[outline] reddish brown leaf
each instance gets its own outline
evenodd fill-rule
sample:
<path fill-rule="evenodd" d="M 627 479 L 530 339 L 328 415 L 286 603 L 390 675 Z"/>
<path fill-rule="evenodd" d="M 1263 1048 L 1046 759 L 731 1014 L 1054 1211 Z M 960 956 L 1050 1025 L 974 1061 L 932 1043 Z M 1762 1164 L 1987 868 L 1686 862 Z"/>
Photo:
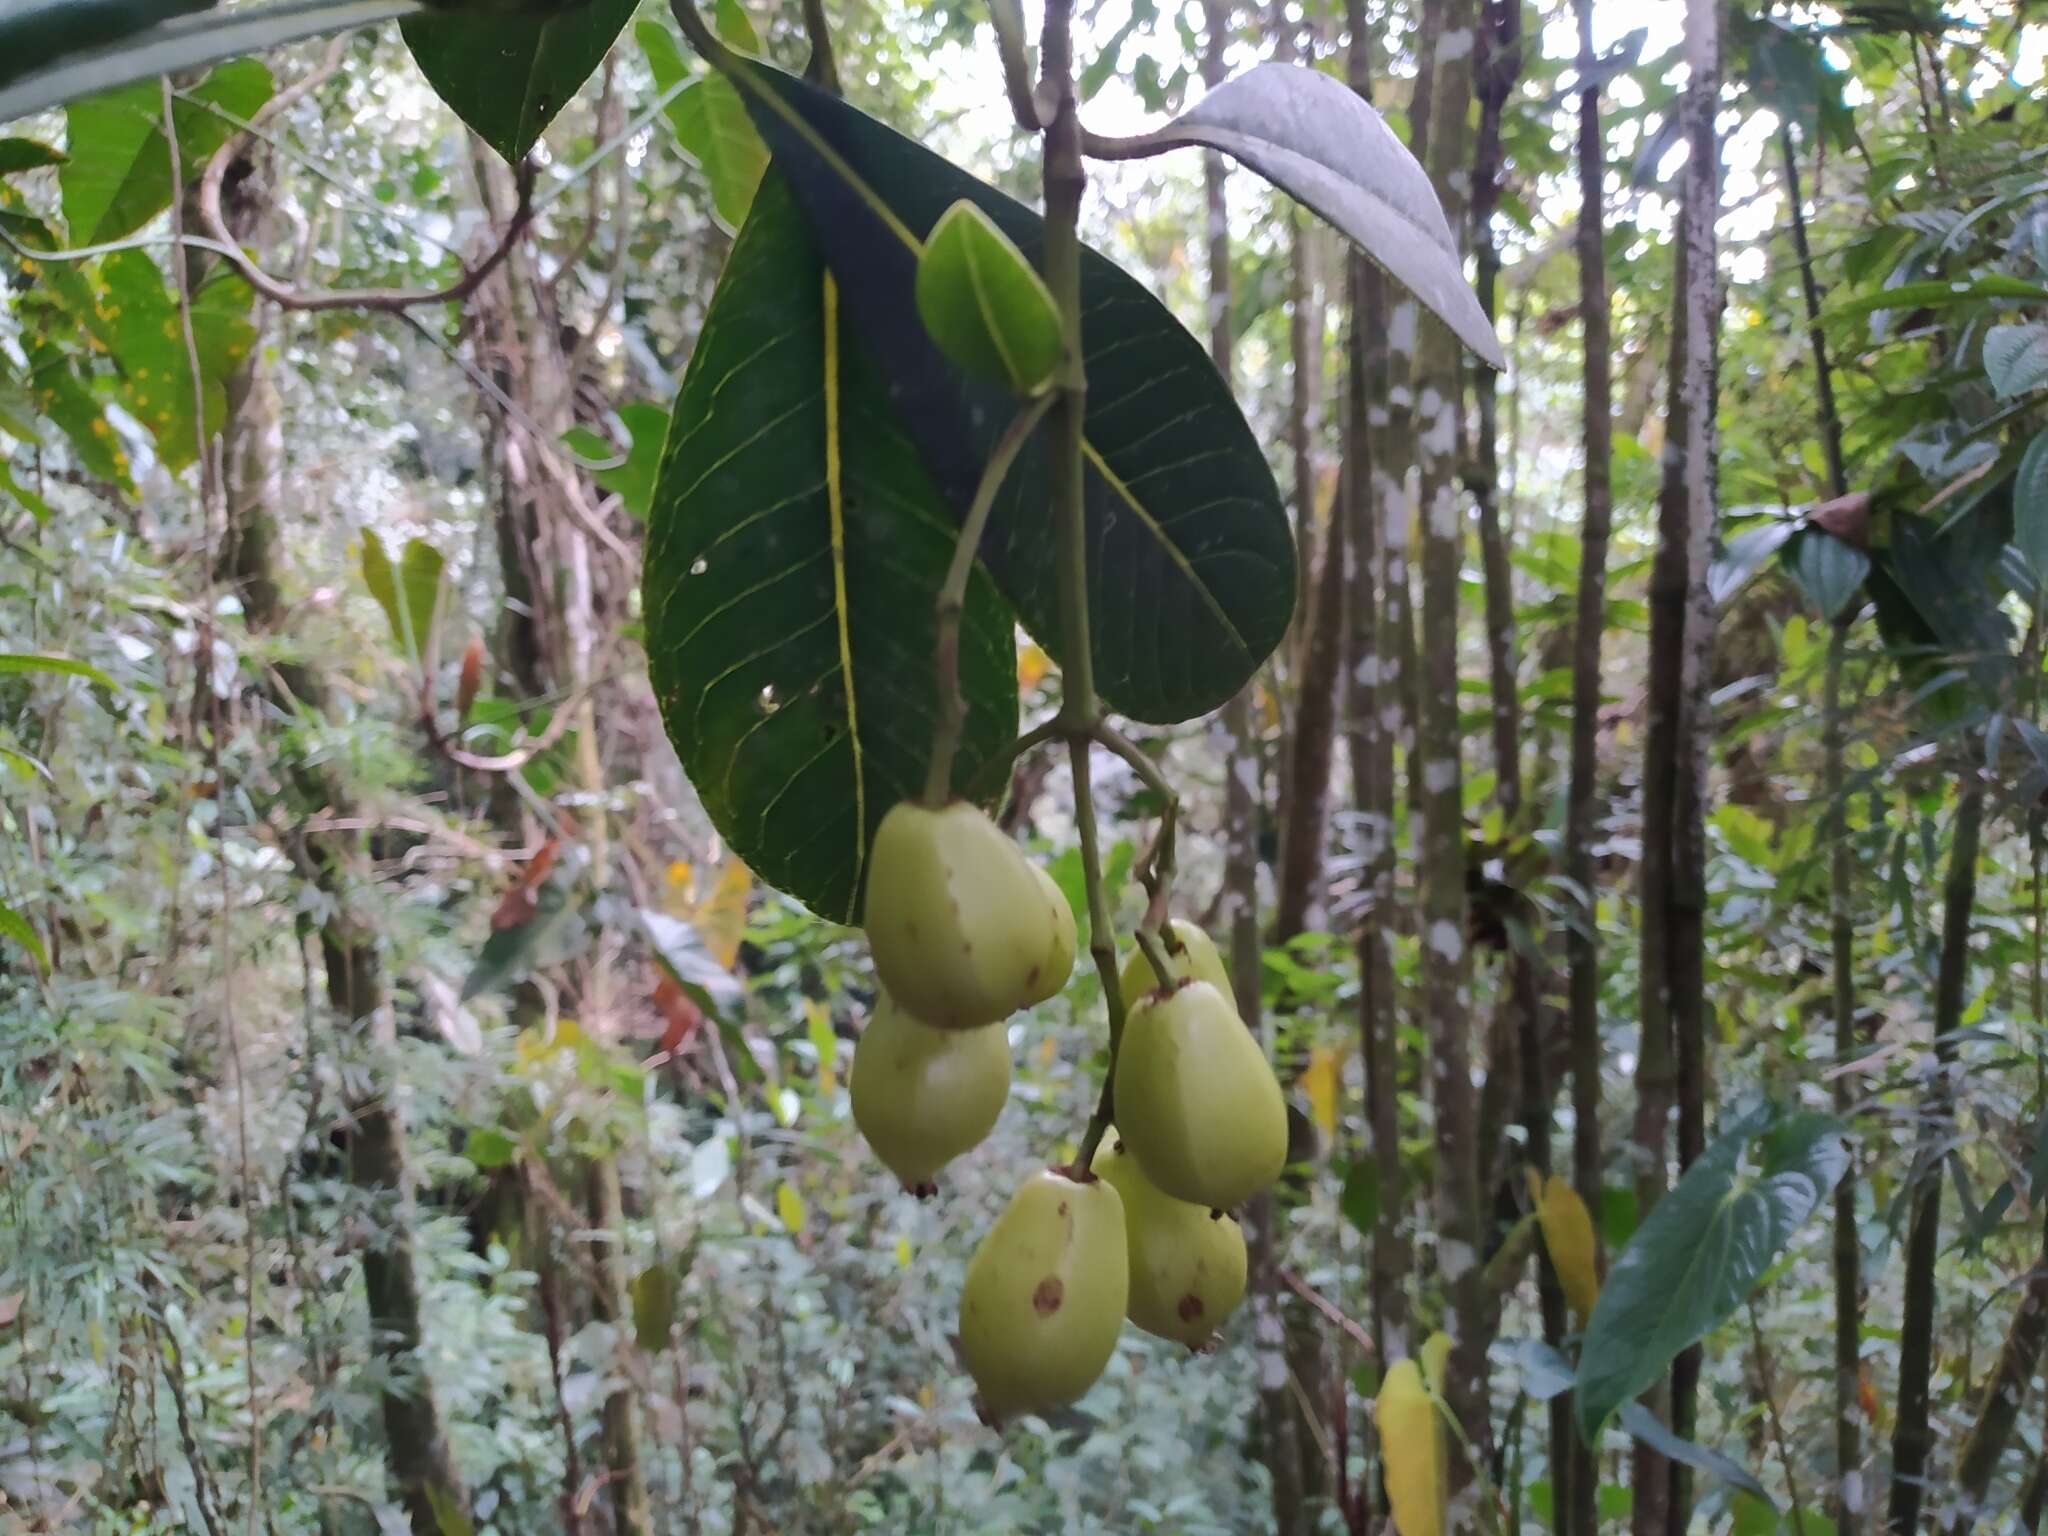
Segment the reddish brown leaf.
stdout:
<path fill-rule="evenodd" d="M 480 636 L 473 635 L 468 642 L 461 664 L 456 699 L 456 714 L 458 721 L 466 721 L 479 690 L 484 656 L 484 647 Z"/>
<path fill-rule="evenodd" d="M 1867 549 L 1871 502 L 1871 493 L 1859 491 L 1815 505 L 1808 514 L 1808 521 L 1859 549 Z"/>
<path fill-rule="evenodd" d="M 0 1329 L 12 1325 L 18 1316 L 25 1298 L 25 1292 L 17 1292 L 0 1296 Z"/>
<path fill-rule="evenodd" d="M 492 916 L 491 927 L 499 931 L 519 926 L 533 918 L 537 904 L 537 891 L 555 864 L 559 850 L 557 839 L 548 839 L 521 870 L 518 883 L 504 895 Z"/>
<path fill-rule="evenodd" d="M 659 1044 L 659 1050 L 672 1055 L 679 1051 L 692 1037 L 702 1022 L 702 1010 L 673 977 L 664 974 L 660 978 L 653 994 L 653 1003 L 664 1019 L 664 1028 Z"/>

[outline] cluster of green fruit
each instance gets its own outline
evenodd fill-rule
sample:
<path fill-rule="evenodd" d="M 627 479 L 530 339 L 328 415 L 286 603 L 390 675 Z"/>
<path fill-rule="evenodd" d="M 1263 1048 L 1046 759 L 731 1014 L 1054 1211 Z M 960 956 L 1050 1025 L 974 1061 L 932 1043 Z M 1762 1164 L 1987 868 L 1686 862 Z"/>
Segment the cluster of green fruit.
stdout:
<path fill-rule="evenodd" d="M 1229 978 L 1212 941 L 1194 924 L 1174 921 L 1164 947 L 1178 975 L 1161 979 L 1141 952 L 1129 957 L 1118 980 L 1126 1017 L 1111 1088 L 1120 1126 L 1103 1134 L 1088 1167 L 1043 1168 L 1026 1178 L 971 1259 L 960 1303 L 960 1348 L 990 1420 L 1050 1409 L 1079 1398 L 1104 1370 L 1126 1316 L 1142 1330 L 1198 1348 L 1207 1345 L 1246 1289 L 1246 1243 L 1232 1212 L 1278 1176 L 1287 1152 L 1287 1110 L 1269 1063 L 1238 1015 Z M 850 1091 L 855 1121 L 872 1148 L 914 1193 L 933 1194 L 937 1170 L 987 1136 L 1007 1098 L 1010 1064 L 1005 1018 L 1062 990 L 1077 947 L 1074 914 L 1058 888 L 980 810 L 960 801 L 937 810 L 906 801 L 886 815 L 870 852 L 866 928 L 883 993 L 855 1054 Z"/>

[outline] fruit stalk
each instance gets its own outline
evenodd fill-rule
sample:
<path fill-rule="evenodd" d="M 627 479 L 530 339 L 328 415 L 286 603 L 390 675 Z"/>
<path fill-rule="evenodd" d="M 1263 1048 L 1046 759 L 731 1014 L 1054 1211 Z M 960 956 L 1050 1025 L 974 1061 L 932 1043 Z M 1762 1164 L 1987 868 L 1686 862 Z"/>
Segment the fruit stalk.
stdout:
<path fill-rule="evenodd" d="M 958 663 L 959 634 L 967 586 L 994 501 L 1018 452 L 1053 404 L 1053 395 L 1045 394 L 1026 402 L 1008 426 L 985 466 L 973 500 L 961 528 L 950 565 L 935 605 L 936 629 L 935 652 L 939 709 L 923 798 L 928 806 L 943 806 L 952 796 L 952 767 L 967 707 L 959 686 Z"/>

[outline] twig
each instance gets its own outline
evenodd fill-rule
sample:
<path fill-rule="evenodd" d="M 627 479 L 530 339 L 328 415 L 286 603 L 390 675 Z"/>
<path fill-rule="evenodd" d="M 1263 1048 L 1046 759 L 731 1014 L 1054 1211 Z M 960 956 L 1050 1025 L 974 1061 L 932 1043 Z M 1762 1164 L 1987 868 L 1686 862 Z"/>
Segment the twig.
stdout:
<path fill-rule="evenodd" d="M 1309 1285 L 1295 1272 L 1284 1266 L 1276 1266 L 1275 1273 L 1284 1285 L 1321 1314 L 1368 1354 L 1376 1353 L 1375 1345 L 1368 1330 Z"/>
<path fill-rule="evenodd" d="M 1756 1302 L 1752 1296 L 1747 1308 L 1751 1324 L 1757 1365 L 1768 1422 L 1786 1479 L 1788 1492 L 1792 1505 L 1795 1536 L 1806 1536 L 1803 1500 L 1779 1411 L 1769 1353 L 1763 1336 Z"/>

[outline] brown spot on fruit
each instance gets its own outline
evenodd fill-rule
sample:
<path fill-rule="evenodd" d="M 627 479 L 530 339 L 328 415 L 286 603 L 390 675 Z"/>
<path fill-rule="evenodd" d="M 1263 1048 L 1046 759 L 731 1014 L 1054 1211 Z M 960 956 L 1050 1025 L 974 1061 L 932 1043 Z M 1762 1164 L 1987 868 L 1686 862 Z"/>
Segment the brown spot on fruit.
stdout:
<path fill-rule="evenodd" d="M 1036 985 L 1040 974 L 1041 966 L 1035 963 L 1027 974 L 1026 981 L 1027 985 Z"/>
<path fill-rule="evenodd" d="M 1181 1298 L 1176 1309 L 1179 1316 L 1184 1322 L 1191 1322 L 1200 1317 L 1205 1309 L 1201 1299 L 1190 1292 Z"/>
<path fill-rule="evenodd" d="M 1063 1201 L 1058 1205 L 1058 1214 L 1063 1217 L 1069 1214 L 1069 1207 L 1067 1202 Z"/>
<path fill-rule="evenodd" d="M 1064 1301 L 1064 1283 L 1056 1276 L 1046 1276 L 1033 1291 L 1032 1302 L 1035 1311 L 1042 1316 L 1048 1316 L 1057 1311 Z"/>

